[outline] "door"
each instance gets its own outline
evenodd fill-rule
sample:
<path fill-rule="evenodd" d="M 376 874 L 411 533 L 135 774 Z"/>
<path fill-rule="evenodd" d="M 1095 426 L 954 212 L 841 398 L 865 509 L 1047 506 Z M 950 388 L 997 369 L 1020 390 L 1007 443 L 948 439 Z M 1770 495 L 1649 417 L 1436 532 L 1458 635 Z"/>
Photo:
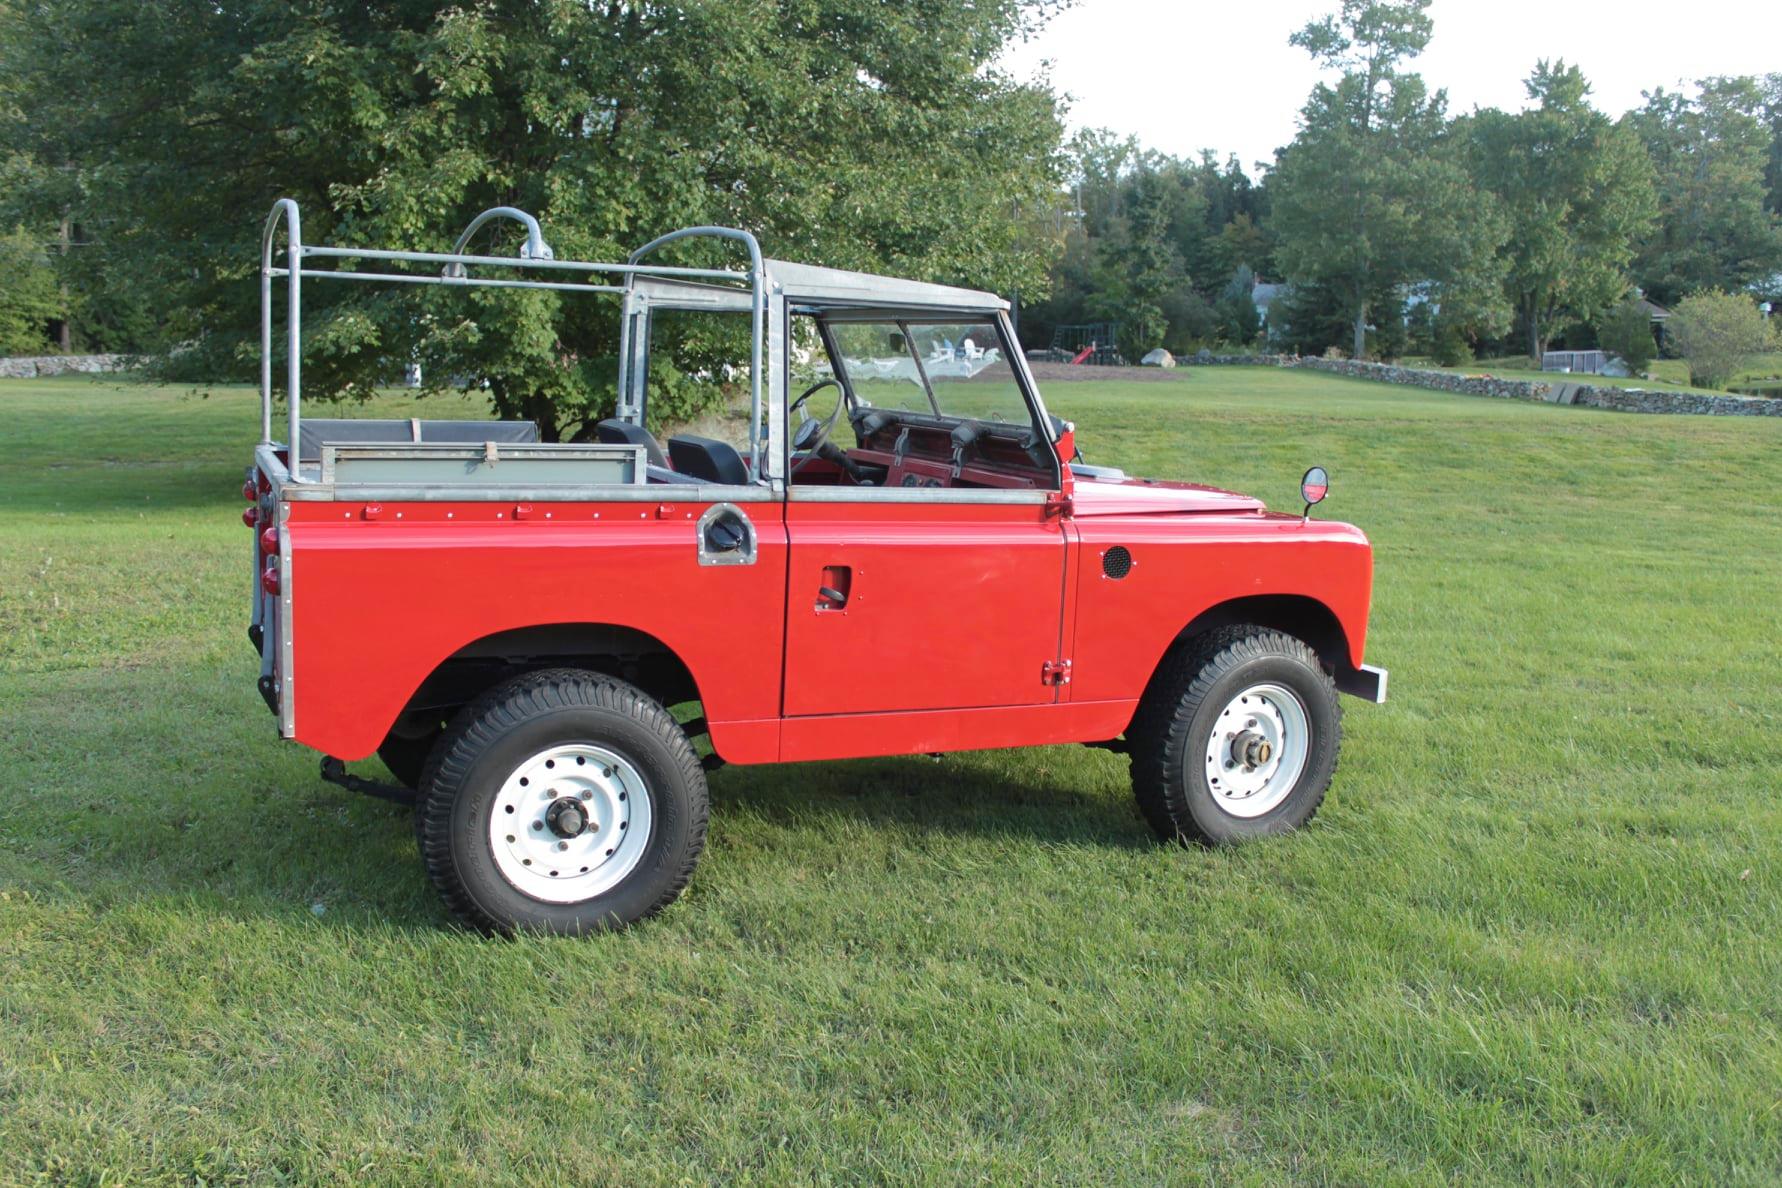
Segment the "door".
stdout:
<path fill-rule="evenodd" d="M 1067 542 L 1060 518 L 1047 504 L 1045 492 L 924 491 L 919 498 L 883 488 L 864 497 L 794 487 L 786 507 L 789 552 L 784 709 L 787 717 L 1050 704 L 1059 691 L 1046 667 L 1058 658 Z"/>

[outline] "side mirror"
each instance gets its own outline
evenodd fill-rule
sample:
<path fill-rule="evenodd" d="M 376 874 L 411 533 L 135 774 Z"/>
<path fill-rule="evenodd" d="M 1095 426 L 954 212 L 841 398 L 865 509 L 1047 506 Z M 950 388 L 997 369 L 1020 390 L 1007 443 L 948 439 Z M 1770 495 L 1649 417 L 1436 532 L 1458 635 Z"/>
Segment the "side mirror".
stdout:
<path fill-rule="evenodd" d="M 1327 472 L 1321 466 L 1314 466 L 1306 471 L 1301 482 L 1301 497 L 1305 504 L 1304 516 L 1308 517 L 1312 507 L 1322 502 L 1328 494 L 1329 484 Z"/>

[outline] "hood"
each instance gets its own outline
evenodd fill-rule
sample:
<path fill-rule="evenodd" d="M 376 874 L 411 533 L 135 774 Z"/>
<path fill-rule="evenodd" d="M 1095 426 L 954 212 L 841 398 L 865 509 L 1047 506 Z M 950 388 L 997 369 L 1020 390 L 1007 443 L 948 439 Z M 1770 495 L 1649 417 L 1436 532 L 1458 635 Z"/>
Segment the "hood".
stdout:
<path fill-rule="evenodd" d="M 1258 512 L 1265 509 L 1263 502 L 1252 497 L 1203 485 L 1132 478 L 1110 481 L 1078 477 L 1073 487 L 1072 514 L 1078 516 L 1172 513 L 1239 513 Z"/>

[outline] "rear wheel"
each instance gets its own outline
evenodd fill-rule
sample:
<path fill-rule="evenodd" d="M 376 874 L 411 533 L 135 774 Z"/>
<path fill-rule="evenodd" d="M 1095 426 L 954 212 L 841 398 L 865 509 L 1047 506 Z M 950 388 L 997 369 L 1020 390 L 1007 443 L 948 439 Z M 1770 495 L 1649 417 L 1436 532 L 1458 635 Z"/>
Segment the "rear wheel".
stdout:
<path fill-rule="evenodd" d="M 1166 659 L 1143 699 L 1128 736 L 1135 796 L 1146 819 L 1164 839 L 1223 844 L 1284 832 L 1302 825 L 1316 813 L 1334 773 L 1340 744 L 1340 712 L 1334 684 L 1306 643 L 1277 631 L 1244 625 L 1217 631 L 1188 642 Z"/>
<path fill-rule="evenodd" d="M 497 689 L 462 712 L 431 762 L 417 822 L 422 854 L 430 876 L 453 912 L 477 928 L 499 932 L 522 930 L 574 934 L 622 926 L 651 915 L 675 898 L 688 881 L 703 845 L 708 809 L 704 772 L 683 730 L 661 705 L 624 681 L 574 669 L 529 674 Z"/>

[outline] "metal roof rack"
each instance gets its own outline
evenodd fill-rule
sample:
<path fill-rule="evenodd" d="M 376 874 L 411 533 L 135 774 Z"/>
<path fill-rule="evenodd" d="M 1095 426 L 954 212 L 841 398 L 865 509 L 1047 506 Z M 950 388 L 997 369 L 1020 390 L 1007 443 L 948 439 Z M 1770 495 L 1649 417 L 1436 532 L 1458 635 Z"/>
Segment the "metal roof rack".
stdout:
<path fill-rule="evenodd" d="M 272 445 L 272 281 L 277 276 L 287 280 L 287 348 L 288 442 L 301 441 L 301 289 L 303 280 L 355 281 L 462 287 L 512 288 L 627 295 L 639 276 L 665 280 L 717 282 L 749 294 L 752 319 L 751 391 L 753 424 L 760 425 L 763 387 L 762 346 L 766 322 L 767 273 L 758 243 L 748 231 L 712 226 L 690 227 L 659 237 L 632 253 L 626 264 L 556 259 L 536 218 L 514 207 L 501 206 L 484 211 L 472 220 L 449 253 L 312 245 L 303 243 L 298 203 L 287 197 L 274 202 L 263 229 L 261 261 L 261 446 Z M 699 236 L 741 242 L 750 252 L 749 271 L 645 264 L 643 258 L 668 243 Z M 517 257 L 466 254 L 465 249 L 473 235 L 486 224 L 503 217 L 525 226 L 527 238 Z M 304 261 L 319 258 L 442 265 L 438 275 L 390 270 L 373 271 L 306 267 Z M 545 271 L 584 276 L 599 275 L 624 278 L 624 284 L 472 275 L 471 267 Z M 285 265 L 273 264 L 274 244 L 281 220 L 285 231 Z M 761 474 L 759 433 L 751 431 L 752 472 Z M 303 483 L 295 457 L 289 467 L 289 482 Z M 629 360 L 630 350 L 621 348 L 621 360 Z"/>

